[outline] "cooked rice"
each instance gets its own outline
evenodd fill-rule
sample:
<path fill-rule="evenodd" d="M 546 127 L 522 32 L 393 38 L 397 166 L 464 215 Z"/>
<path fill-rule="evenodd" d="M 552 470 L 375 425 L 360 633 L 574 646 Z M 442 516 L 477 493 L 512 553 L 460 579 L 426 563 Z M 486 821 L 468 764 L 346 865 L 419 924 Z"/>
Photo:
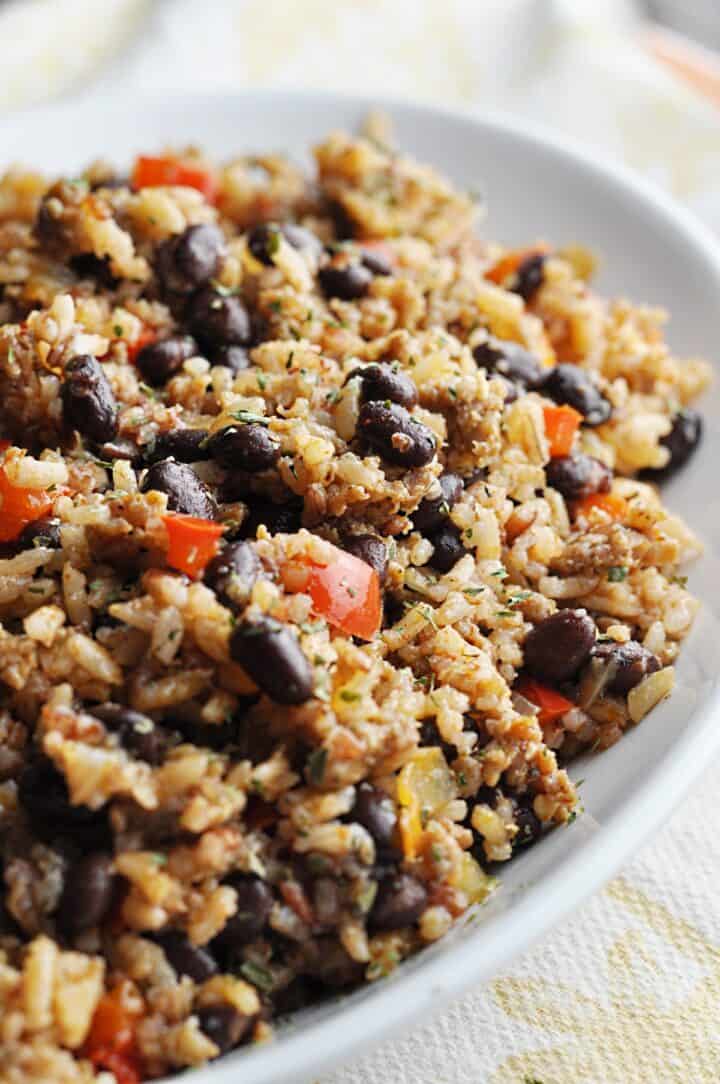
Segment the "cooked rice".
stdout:
<path fill-rule="evenodd" d="M 0 183 L 0 435 L 5 438 L 0 472 L 0 872 L 0 1080 L 9 1084 L 130 1083 L 204 1063 L 237 1045 L 268 1038 L 272 1019 L 335 990 L 380 978 L 407 956 L 444 935 L 458 916 L 492 892 L 499 863 L 574 815 L 578 795 L 563 766 L 577 752 L 607 748 L 673 690 L 673 662 L 698 608 L 677 569 L 702 549 L 689 527 L 665 508 L 652 478 L 678 465 L 677 425 L 698 423 L 688 405 L 709 383 L 707 363 L 673 358 L 662 337 L 663 313 L 596 296 L 586 281 L 593 261 L 583 250 L 510 252 L 474 234 L 475 204 L 435 172 L 372 141 L 334 133 L 317 149 L 314 179 L 280 157 L 241 157 L 219 168 L 191 149 L 180 155 L 193 178 L 214 178 L 213 199 L 185 185 L 132 187 L 104 164 L 52 185 L 13 169 Z M 249 538 L 263 574 L 246 584 L 183 574 L 169 552 L 169 492 L 143 487 L 155 443 L 179 428 L 215 433 L 252 422 L 280 449 L 271 469 L 239 470 L 200 448 L 191 469 L 213 497 L 226 539 Z M 149 387 L 137 347 L 187 330 L 187 297 L 171 285 L 160 254 L 191 227 L 216 222 L 223 232 L 215 298 L 240 298 L 254 321 L 246 367 L 228 368 L 221 350 L 194 343 L 168 377 Z M 598 501 L 577 500 L 549 484 L 553 396 L 495 365 L 509 341 L 547 375 L 562 363 L 587 376 L 610 417 L 578 428 L 571 456 L 591 456 L 609 480 Z M 308 586 L 308 568 L 331 568 L 356 535 L 369 535 L 385 545 L 384 621 L 364 639 L 327 614 Z M 418 388 L 411 414 L 437 452 L 410 466 L 377 449 L 360 436 L 365 366 L 389 361 Z M 234 630 L 270 616 L 292 631 L 312 673 L 312 693 L 291 704 L 277 701 L 276 656 L 252 676 L 233 654 Z M 78 354 L 99 358 L 117 410 L 117 434 L 100 441 L 69 423 L 66 393 Z M 525 653 L 526 638 L 561 610 L 593 623 L 592 637 L 572 673 L 553 681 L 553 639 L 547 673 Z M 437 513 L 450 542 L 412 522 L 422 503 L 442 497 L 440 478 L 458 474 L 461 491 Z M 318 269 L 366 260 L 363 290 L 329 289 Z M 38 518 L 12 504 L 29 492 L 44 501 L 34 540 L 19 534 Z M 273 229 L 263 258 L 261 222 L 300 224 L 320 241 Z M 141 713 L 120 724 L 102 712 L 109 703 Z M 619 648 L 635 651 L 639 662 L 625 670 Z"/>

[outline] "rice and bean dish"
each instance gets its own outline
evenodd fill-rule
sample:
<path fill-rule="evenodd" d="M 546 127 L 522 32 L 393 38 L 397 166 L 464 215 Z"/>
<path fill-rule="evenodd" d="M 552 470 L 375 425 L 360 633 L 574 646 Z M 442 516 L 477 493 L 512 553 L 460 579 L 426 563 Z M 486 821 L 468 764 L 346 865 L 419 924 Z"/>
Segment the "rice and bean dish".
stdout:
<path fill-rule="evenodd" d="M 476 235 L 477 204 L 437 174 L 374 139 L 334 134 L 316 149 L 314 177 L 279 156 L 244 157 L 218 166 L 193 149 L 137 158 L 129 179 L 96 162 L 81 177 L 54 181 L 14 169 L 0 182 L 0 1030 L 2 1084 L 137 1083 L 207 1062 L 239 1046 L 271 1038 L 274 1020 L 325 996 L 386 975 L 494 889 L 501 864 L 580 809 L 566 764 L 578 752 L 605 749 L 672 691 L 674 661 L 698 607 L 678 569 L 701 550 L 691 530 L 663 506 L 658 483 L 689 459 L 701 437 L 701 419 L 691 405 L 710 379 L 706 362 L 673 358 L 662 338 L 663 313 L 597 296 L 588 284 L 593 264 L 584 250 L 558 251 L 543 243 L 512 251 Z"/>

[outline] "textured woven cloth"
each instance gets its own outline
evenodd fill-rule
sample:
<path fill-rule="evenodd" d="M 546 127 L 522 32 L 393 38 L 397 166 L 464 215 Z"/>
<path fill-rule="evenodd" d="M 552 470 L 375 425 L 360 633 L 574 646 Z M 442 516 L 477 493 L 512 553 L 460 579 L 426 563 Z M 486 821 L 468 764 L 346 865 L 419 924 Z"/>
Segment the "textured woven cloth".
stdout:
<path fill-rule="evenodd" d="M 256 84 L 303 85 L 394 94 L 502 108 L 555 127 L 625 161 L 661 183 L 720 231 L 720 112 L 677 81 L 641 48 L 634 10 L 621 0 L 290 0 L 159 0 L 21 0 L 11 0 L 0 8 L 0 41 L 6 43 L 0 105 L 9 106 L 49 96 L 121 88 L 134 90 L 238 88 Z M 603 892 L 491 983 L 465 997 L 428 1024 L 382 1045 L 362 1059 L 324 1077 L 321 1084 L 716 1084 L 720 1075 L 720 906 L 716 872 L 720 867 L 720 796 L 715 765 L 660 834 Z"/>

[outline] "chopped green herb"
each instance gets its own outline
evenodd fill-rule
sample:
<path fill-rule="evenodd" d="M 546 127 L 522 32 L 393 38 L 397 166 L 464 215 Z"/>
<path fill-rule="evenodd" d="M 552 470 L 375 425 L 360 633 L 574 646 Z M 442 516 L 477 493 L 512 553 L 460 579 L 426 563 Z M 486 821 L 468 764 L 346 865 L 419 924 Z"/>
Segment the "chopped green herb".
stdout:
<path fill-rule="evenodd" d="M 268 426 L 270 419 L 263 415 L 247 410 L 240 409 L 230 413 L 231 417 L 245 424 L 258 424 Z"/>
<path fill-rule="evenodd" d="M 327 750 L 323 747 L 319 747 L 311 752 L 307 759 L 306 765 L 309 779 L 314 784 L 319 786 L 322 782 L 324 777 L 327 760 Z"/>
<path fill-rule="evenodd" d="M 501 568 L 490 574 L 491 576 L 503 579 L 507 578 L 508 574 L 507 570 L 505 568 Z"/>
<path fill-rule="evenodd" d="M 671 578 L 671 583 L 676 584 L 684 589 L 687 587 L 688 579 L 687 575 L 676 575 Z"/>
<path fill-rule="evenodd" d="M 277 314 L 282 313 L 283 303 L 281 299 L 273 299 L 269 304 L 270 309 Z"/>
<path fill-rule="evenodd" d="M 215 280 L 212 280 L 212 285 L 215 292 L 223 297 L 236 296 L 239 292 L 238 287 L 229 287 Z"/>
<path fill-rule="evenodd" d="M 259 372 L 256 377 L 258 385 L 261 390 L 265 390 L 267 386 L 267 380 L 265 374 Z"/>
<path fill-rule="evenodd" d="M 271 991 L 274 984 L 274 980 L 270 971 L 257 963 L 250 961 L 244 961 L 240 968 L 242 976 L 263 992 L 267 993 Z"/>
<path fill-rule="evenodd" d="M 486 589 L 482 587 L 469 587 L 463 589 L 463 594 L 468 595 L 466 596 L 474 597 L 482 593 Z"/>
<path fill-rule="evenodd" d="M 113 332 L 116 337 L 122 337 L 123 333 L 123 329 L 121 325 L 116 324 L 113 328 Z"/>
<path fill-rule="evenodd" d="M 342 689 L 340 692 L 340 699 L 346 702 L 355 702 L 361 700 L 361 695 L 357 692 L 347 689 Z"/>
<path fill-rule="evenodd" d="M 625 580 L 628 574 L 628 568 L 625 566 L 619 565 L 609 567 L 607 571 L 607 580 L 610 582 L 621 582 Z"/>

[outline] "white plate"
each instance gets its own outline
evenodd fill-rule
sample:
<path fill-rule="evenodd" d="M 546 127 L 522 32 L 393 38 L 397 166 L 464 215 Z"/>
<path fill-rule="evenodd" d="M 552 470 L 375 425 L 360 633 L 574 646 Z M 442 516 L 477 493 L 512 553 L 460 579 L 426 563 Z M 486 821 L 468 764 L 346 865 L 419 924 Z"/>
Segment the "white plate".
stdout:
<path fill-rule="evenodd" d="M 666 306 L 672 313 L 669 337 L 678 353 L 714 356 L 720 343 L 720 251 L 692 218 L 651 187 L 618 167 L 602 164 L 556 138 L 527 130 L 504 118 L 478 117 L 427 107 L 291 91 L 261 91 L 235 96 L 105 101 L 29 111 L 0 121 L 3 158 L 70 174 L 101 153 L 124 165 L 136 151 L 152 151 L 171 143 L 197 142 L 219 157 L 250 150 L 284 150 L 300 157 L 332 128 L 356 129 L 371 104 L 386 108 L 394 122 L 399 145 L 440 168 L 461 185 L 481 188 L 487 197 L 490 215 L 481 228 L 489 237 L 517 244 L 543 238 L 558 244 L 581 240 L 602 255 L 599 289 Z M 302 1015 L 269 1046 L 239 1052 L 191 1075 L 195 1084 L 300 1084 L 332 1063 L 367 1049 L 369 1044 L 413 1018 L 434 1011 L 450 997 L 488 978 L 606 880 L 650 832 L 662 823 L 695 776 L 719 749 L 720 600 L 720 523 L 717 475 L 720 459 L 720 399 L 717 388 L 703 401 L 707 436 L 690 469 L 680 474 L 666 491 L 670 506 L 684 515 L 706 540 L 708 555 L 690 570 L 690 586 L 705 604 L 680 660 L 675 694 L 607 753 L 578 761 L 572 774 L 585 779 L 582 794 L 586 812 L 569 828 L 556 830 L 504 871 L 502 887 L 474 923 L 462 923 L 448 936 L 403 965 L 393 977 Z"/>

